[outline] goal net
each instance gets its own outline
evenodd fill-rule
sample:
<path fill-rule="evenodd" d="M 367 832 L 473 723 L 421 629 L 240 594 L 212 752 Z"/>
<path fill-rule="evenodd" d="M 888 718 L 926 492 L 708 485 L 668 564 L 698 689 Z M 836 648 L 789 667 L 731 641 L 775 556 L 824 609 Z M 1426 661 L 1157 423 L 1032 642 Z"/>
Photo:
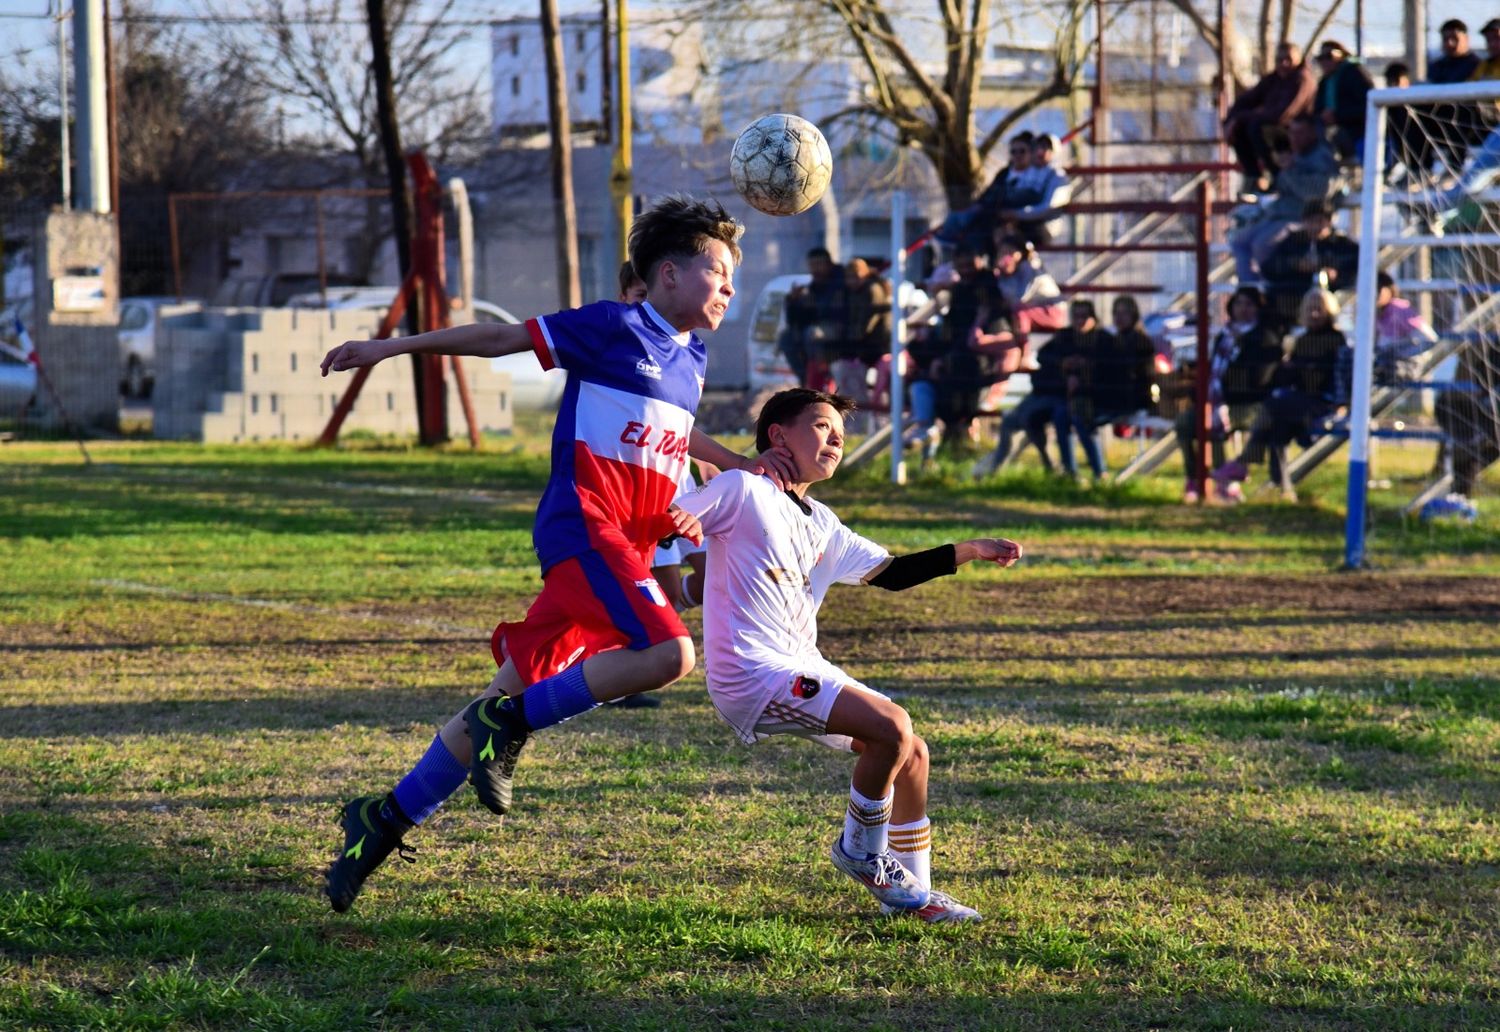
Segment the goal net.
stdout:
<path fill-rule="evenodd" d="M 1497 510 L 1495 461 L 1500 455 L 1500 115 L 1496 109 L 1500 81 L 1372 90 L 1364 146 L 1353 372 L 1350 402 L 1346 565 L 1363 566 L 1372 516 L 1368 495 L 1373 476 L 1382 488 L 1391 479 L 1399 492 L 1401 509 L 1412 518 L 1431 521 L 1493 519 Z"/>

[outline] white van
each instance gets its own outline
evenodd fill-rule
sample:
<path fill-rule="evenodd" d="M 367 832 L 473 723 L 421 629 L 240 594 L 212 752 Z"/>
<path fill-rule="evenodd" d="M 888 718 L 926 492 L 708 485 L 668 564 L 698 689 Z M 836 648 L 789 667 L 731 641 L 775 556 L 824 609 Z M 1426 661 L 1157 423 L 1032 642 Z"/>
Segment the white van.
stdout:
<path fill-rule="evenodd" d="M 798 386 L 799 378 L 790 368 L 777 343 L 785 327 L 784 300 L 794 287 L 808 284 L 812 280 L 809 274 L 778 275 L 765 284 L 757 298 L 751 315 L 747 340 L 747 363 L 749 386 L 752 393 L 768 388 Z"/>

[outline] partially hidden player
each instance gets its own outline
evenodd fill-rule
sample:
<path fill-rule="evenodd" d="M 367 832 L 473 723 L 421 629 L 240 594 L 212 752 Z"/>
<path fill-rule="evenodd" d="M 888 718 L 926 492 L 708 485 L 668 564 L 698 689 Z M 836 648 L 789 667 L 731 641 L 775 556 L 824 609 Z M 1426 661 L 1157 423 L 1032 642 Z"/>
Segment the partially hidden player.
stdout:
<path fill-rule="evenodd" d="M 867 584 L 896 592 L 954 572 L 968 561 L 988 560 L 1009 568 L 1022 557 L 1019 543 L 984 537 L 897 557 L 847 528 L 828 507 L 806 496 L 808 487 L 831 477 L 842 459 L 845 415 L 855 407 L 851 399 L 799 387 L 780 392 L 766 402 L 757 420 L 757 448 L 787 450 L 794 470 L 785 489 L 770 478 L 738 469 L 727 470 L 696 492 L 678 497 L 678 505 L 699 520 L 708 546 L 703 619 L 708 689 L 719 714 L 748 744 L 775 734 L 799 735 L 836 749 L 857 752 L 843 831 L 830 848 L 833 865 L 867 887 L 887 914 L 911 911 L 930 922 L 980 920 L 979 912 L 931 888 L 931 828 L 927 813 L 929 750 L 904 709 L 824 659 L 817 646 L 817 613 L 832 583 Z"/>
<path fill-rule="evenodd" d="M 636 218 L 629 239 L 630 260 L 648 285 L 648 300 L 634 304 L 603 301 L 516 324 L 471 324 L 398 339 L 349 341 L 328 352 L 321 364 L 323 374 L 368 366 L 402 354 L 451 354 L 493 358 L 533 349 L 544 368 L 560 367 L 568 373 L 553 436 L 551 474 L 538 508 L 533 537 L 545 584 L 522 621 L 497 625 L 491 648 L 500 669 L 484 693 L 446 723 L 416 766 L 388 794 L 354 798 L 343 810 L 344 845 L 326 874 L 326 892 L 335 911 L 348 910 L 370 873 L 469 778 L 484 806 L 501 816 L 510 808 L 515 763 L 530 735 L 608 701 L 666 686 L 686 675 L 696 662 L 691 636 L 649 572 L 650 557 L 658 542 L 680 536 L 702 540 L 696 519 L 670 504 L 689 455 L 725 468 L 749 468 L 778 477 L 791 469 L 780 456 L 746 460 L 693 427 L 707 359 L 704 344 L 692 331 L 718 328 L 731 298 L 742 229 L 718 204 L 671 196 Z"/>

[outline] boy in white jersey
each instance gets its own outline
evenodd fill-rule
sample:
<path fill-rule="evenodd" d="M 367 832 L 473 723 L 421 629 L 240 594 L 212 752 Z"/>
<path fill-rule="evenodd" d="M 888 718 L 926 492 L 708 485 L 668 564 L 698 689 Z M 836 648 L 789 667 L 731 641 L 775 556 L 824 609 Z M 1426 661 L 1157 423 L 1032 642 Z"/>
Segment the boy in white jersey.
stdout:
<path fill-rule="evenodd" d="M 926 813 L 929 753 L 903 708 L 826 661 L 817 648 L 816 614 L 831 583 L 838 582 L 901 590 L 956 571 L 964 563 L 982 558 L 1010 567 L 1022 556 L 1020 545 L 1004 539 L 975 539 L 897 558 L 846 528 L 829 508 L 805 496 L 809 485 L 831 478 L 843 455 L 844 415 L 855 407 L 848 398 L 803 388 L 780 391 L 765 403 L 757 422 L 757 445 L 789 450 L 796 471 L 793 484 L 783 492 L 768 478 L 730 469 L 676 504 L 699 519 L 709 548 L 703 607 L 709 693 L 722 718 L 749 744 L 772 734 L 794 734 L 857 754 L 844 830 L 830 850 L 835 866 L 866 886 L 881 901 L 884 914 L 912 910 L 927 921 L 977 921 L 980 914 L 930 886 L 930 825 Z"/>

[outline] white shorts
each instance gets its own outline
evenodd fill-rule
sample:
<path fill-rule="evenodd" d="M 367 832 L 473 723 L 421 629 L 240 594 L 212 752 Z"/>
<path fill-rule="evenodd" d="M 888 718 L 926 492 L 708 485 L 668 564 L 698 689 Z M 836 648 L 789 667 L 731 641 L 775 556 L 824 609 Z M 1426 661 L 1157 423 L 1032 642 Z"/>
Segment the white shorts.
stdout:
<path fill-rule="evenodd" d="M 657 545 L 651 568 L 680 566 L 685 558 L 682 549 L 683 544 L 691 545 L 691 543 L 682 538 L 677 538 L 666 546 Z"/>
<path fill-rule="evenodd" d="M 847 735 L 827 733 L 827 719 L 840 692 L 848 690 L 867 692 L 876 697 L 885 698 L 882 694 L 857 681 L 840 669 L 825 662 L 796 666 L 764 668 L 765 677 L 761 684 L 764 705 L 752 728 L 755 740 L 774 735 L 793 735 L 809 739 L 836 750 L 852 753 L 852 739 Z"/>

